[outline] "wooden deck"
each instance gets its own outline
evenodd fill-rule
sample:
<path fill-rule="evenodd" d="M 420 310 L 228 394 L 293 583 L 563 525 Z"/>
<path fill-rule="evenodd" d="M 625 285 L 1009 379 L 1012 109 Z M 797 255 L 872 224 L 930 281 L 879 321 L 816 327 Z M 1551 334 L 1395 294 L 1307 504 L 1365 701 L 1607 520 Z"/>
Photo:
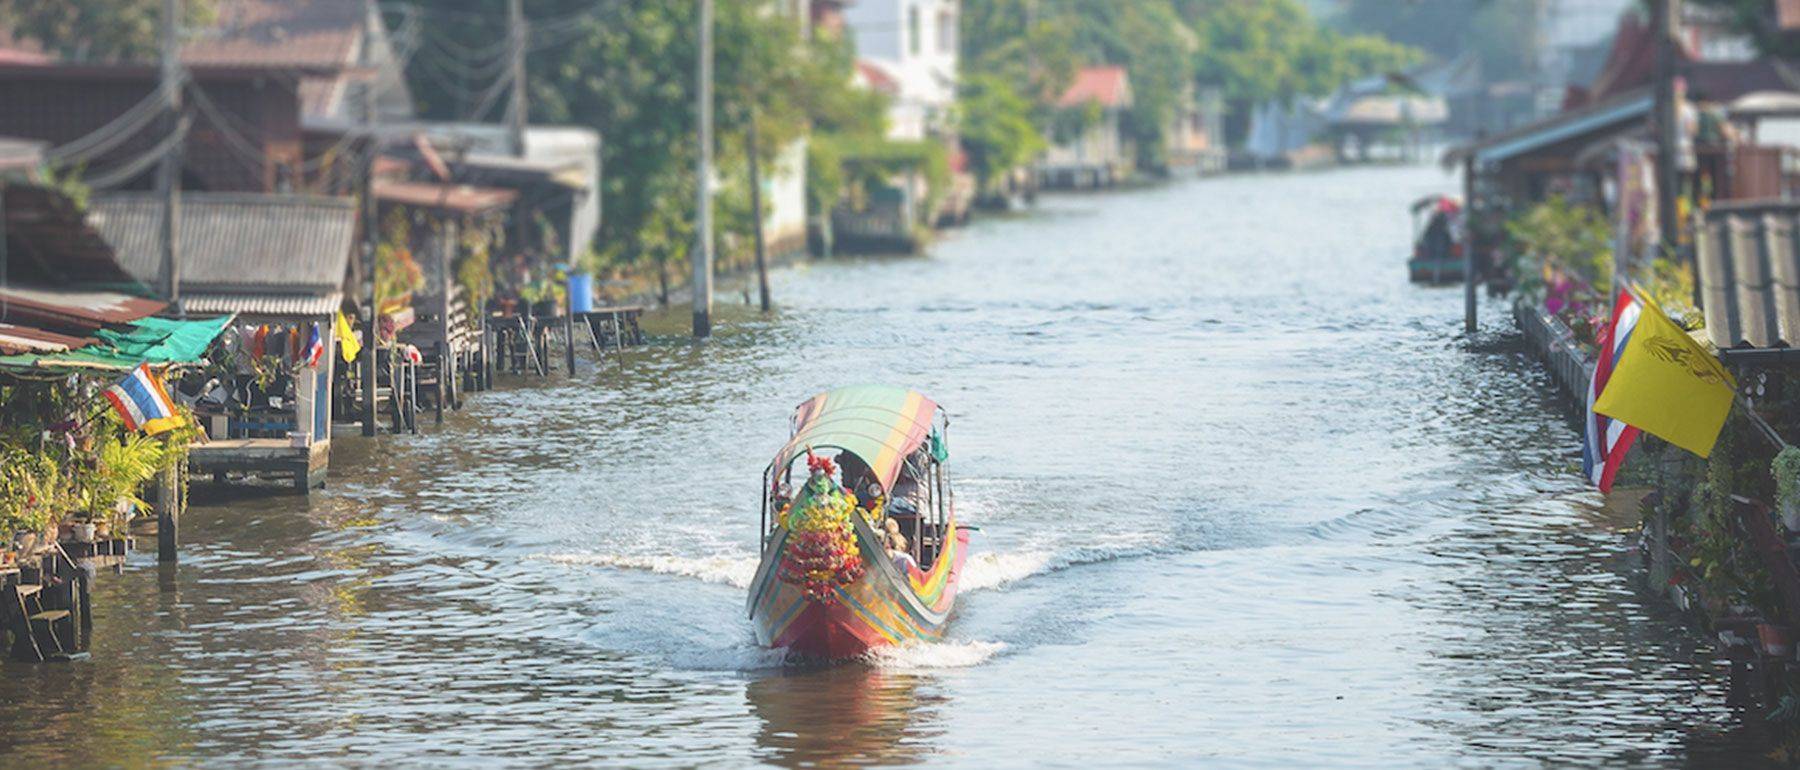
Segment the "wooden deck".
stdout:
<path fill-rule="evenodd" d="M 217 480 L 222 480 L 225 474 L 231 472 L 286 475 L 292 479 L 295 491 L 304 494 L 324 485 L 329 461 L 329 441 L 316 441 L 309 447 L 293 447 L 288 439 L 257 438 L 215 440 L 191 446 L 188 459 L 190 470 L 197 475 L 210 474 Z"/>

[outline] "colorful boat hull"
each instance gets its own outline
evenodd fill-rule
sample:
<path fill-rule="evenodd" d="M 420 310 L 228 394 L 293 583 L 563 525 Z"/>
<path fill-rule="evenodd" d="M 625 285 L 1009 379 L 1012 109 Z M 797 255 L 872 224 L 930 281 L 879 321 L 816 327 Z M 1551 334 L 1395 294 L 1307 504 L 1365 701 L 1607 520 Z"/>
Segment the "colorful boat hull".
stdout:
<path fill-rule="evenodd" d="M 868 523 L 857 517 L 855 530 L 858 546 L 867 568 L 858 580 L 837 588 L 828 602 L 808 599 L 799 587 L 782 581 L 777 574 L 787 546 L 788 529 L 778 527 L 771 535 L 749 593 L 747 608 L 760 644 L 816 658 L 839 659 L 854 658 L 884 646 L 942 638 L 955 600 L 958 580 L 967 552 L 969 534 L 951 520 L 948 529 L 953 533 L 928 572 L 901 574 L 881 547 Z"/>

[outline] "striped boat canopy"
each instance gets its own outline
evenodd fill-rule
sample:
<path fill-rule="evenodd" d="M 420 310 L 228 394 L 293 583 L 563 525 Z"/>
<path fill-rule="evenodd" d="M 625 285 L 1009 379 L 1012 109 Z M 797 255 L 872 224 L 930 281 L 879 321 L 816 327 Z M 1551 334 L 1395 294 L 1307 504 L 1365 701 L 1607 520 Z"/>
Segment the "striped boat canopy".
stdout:
<path fill-rule="evenodd" d="M 774 458 L 772 469 L 783 469 L 811 449 L 833 448 L 855 455 L 870 467 L 884 490 L 891 490 L 906 457 L 931 437 L 938 404 L 921 394 L 899 387 L 879 385 L 860 385 L 840 388 L 816 396 L 801 404 L 793 414 L 793 436 Z"/>

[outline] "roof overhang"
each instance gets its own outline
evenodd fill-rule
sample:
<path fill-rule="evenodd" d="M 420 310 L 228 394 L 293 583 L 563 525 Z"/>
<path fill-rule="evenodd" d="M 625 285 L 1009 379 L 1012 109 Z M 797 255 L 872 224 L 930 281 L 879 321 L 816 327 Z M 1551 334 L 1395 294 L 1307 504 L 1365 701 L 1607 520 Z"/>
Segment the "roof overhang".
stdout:
<path fill-rule="evenodd" d="M 1654 102 L 1653 94 L 1645 90 L 1576 111 L 1560 114 L 1488 139 L 1453 149 L 1445 155 L 1446 161 L 1453 162 L 1472 157 L 1477 166 L 1492 166 L 1519 156 L 1619 124 L 1646 119 L 1650 116 Z"/>

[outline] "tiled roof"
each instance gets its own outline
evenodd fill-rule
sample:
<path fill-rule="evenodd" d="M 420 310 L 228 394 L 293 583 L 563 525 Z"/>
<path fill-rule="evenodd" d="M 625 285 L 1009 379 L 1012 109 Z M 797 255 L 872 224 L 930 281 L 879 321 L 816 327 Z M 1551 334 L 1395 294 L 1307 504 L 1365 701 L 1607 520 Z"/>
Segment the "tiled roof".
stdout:
<path fill-rule="evenodd" d="M 867 84 L 870 89 L 877 92 L 889 94 L 898 94 L 900 87 L 898 79 L 878 63 L 865 59 L 858 59 L 855 63 L 856 71 Z"/>
<path fill-rule="evenodd" d="M 354 63 L 360 40 L 365 10 L 364 0 L 219 0 L 214 24 L 183 44 L 182 59 L 188 65 L 279 67 L 330 69 L 346 67 Z"/>
<path fill-rule="evenodd" d="M 357 104 L 368 77 L 377 78 L 382 93 L 379 109 L 386 121 L 411 116 L 411 98 L 385 28 L 377 27 L 368 60 L 364 55 L 366 8 L 364 0 L 219 0 L 215 23 L 183 45 L 182 59 L 191 66 L 299 70 L 298 92 L 304 114 L 310 118 L 341 119 L 346 106 Z M 352 72 L 367 59 L 377 71 L 371 74 Z"/>
<path fill-rule="evenodd" d="M 235 193 L 187 193 L 181 197 L 182 294 L 263 294 L 323 297 L 340 290 L 354 245 L 357 211 L 351 198 Z M 153 195 L 141 193 L 97 195 L 91 201 L 88 220 L 118 252 L 120 262 L 136 276 L 154 285 L 160 266 L 160 201 Z"/>
<path fill-rule="evenodd" d="M 1123 66 L 1110 65 L 1083 68 L 1077 72 L 1073 81 L 1058 100 L 1058 106 L 1066 108 L 1081 106 L 1093 101 L 1105 108 L 1118 108 L 1130 106 L 1132 99 L 1127 71 Z"/>
<path fill-rule="evenodd" d="M 1699 277 L 1707 334 L 1714 345 L 1722 350 L 1737 348 L 1800 348 L 1800 215 L 1800 202 L 1747 202 L 1716 205 L 1706 213 L 1697 241 Z"/>

